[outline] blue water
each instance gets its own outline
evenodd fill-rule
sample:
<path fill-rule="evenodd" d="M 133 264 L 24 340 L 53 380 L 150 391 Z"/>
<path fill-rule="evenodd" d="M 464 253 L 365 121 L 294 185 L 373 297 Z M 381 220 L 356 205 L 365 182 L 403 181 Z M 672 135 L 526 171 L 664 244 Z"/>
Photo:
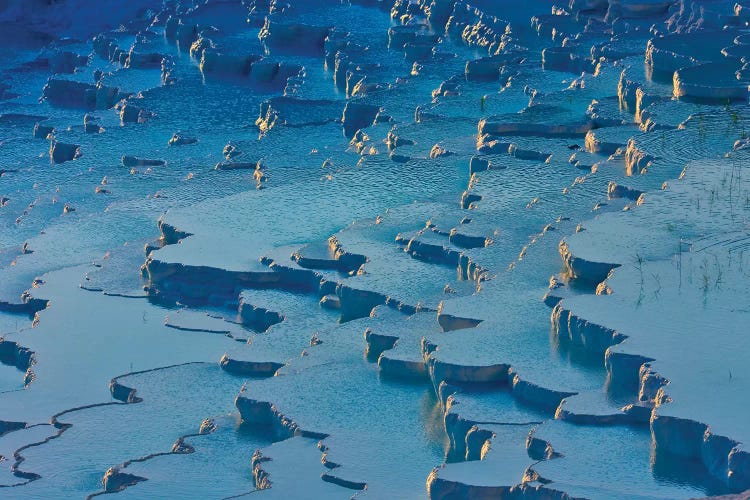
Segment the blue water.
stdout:
<path fill-rule="evenodd" d="M 203 74 L 187 50 L 165 39 L 160 22 L 143 48 L 131 28 L 109 32 L 121 48 L 147 49 L 173 58 L 172 84 L 162 85 L 160 69 L 128 69 L 93 54 L 89 64 L 59 78 L 92 83 L 95 69 L 106 72 L 101 82 L 134 94 L 130 102 L 153 114 L 143 123 L 121 124 L 115 109 L 91 111 L 104 131 L 89 135 L 82 129 L 85 110 L 53 106 L 38 99 L 50 72 L 46 66 L 28 64 L 39 56 L 39 48 L 9 46 L 0 59 L 1 80 L 20 97 L 0 101 L 0 193 L 8 201 L 0 210 L 0 303 L 19 305 L 24 291 L 50 302 L 31 330 L 31 315 L 0 311 L 0 336 L 35 350 L 34 380 L 24 389 L 24 371 L 3 360 L 0 370 L 0 419 L 41 425 L 62 411 L 59 421 L 72 425 L 56 438 L 23 451 L 22 470 L 40 475 L 26 485 L 0 490 L 2 498 L 76 498 L 100 492 L 106 469 L 136 460 L 121 470 L 146 479 L 118 493 L 135 498 L 178 497 L 225 498 L 255 490 L 250 457 L 274 440 L 267 432 L 242 423 L 233 399 L 241 390 L 271 404 L 303 429 L 324 435 L 329 459 L 341 465 L 332 473 L 348 481 L 367 483 L 367 493 L 378 498 L 424 497 L 425 481 L 432 468 L 446 463 L 448 450 L 443 411 L 430 381 L 396 381 L 380 375 L 378 365 L 365 357 L 364 331 L 399 332 L 407 311 L 340 323 L 341 312 L 321 309 L 318 291 L 244 289 L 245 300 L 285 315 L 284 321 L 261 333 L 247 330 L 248 343 L 201 331 L 185 332 L 162 325 L 180 304 L 162 304 L 145 298 L 144 247 L 159 238 L 159 218 L 195 235 L 151 255 L 187 267 L 266 269 L 258 261 L 337 236 L 346 251 L 368 256 L 361 275 L 322 271 L 320 276 L 415 307 L 450 309 L 485 321 L 479 329 L 445 333 L 428 330 L 442 360 L 456 364 L 509 363 L 527 379 L 551 389 L 605 392 L 605 373 L 600 358 L 568 351 L 549 337 L 549 310 L 541 301 L 550 276 L 562 270 L 556 244 L 579 223 L 607 210 L 622 210 L 625 200 L 606 200 L 609 180 L 646 190 L 678 176 L 686 161 L 729 151 L 740 126 L 727 108 L 670 101 L 672 85 L 648 81 L 649 92 L 661 100 L 649 108 L 658 122 L 675 126 L 697 111 L 708 117 L 676 129 L 639 132 L 631 115 L 613 107 L 622 65 L 630 65 L 629 77 L 643 79 L 642 54 L 604 63 L 597 77 L 586 74 L 583 88 L 568 88 L 577 74 L 541 69 L 541 50 L 555 42 L 529 28 L 532 14 L 549 14 L 549 4 L 530 0 L 511 8 L 492 2 L 474 2 L 484 14 L 508 20 L 513 43 L 528 48 L 524 60 L 507 65 L 500 81 L 471 81 L 464 78 L 465 61 L 487 56 L 487 48 L 447 35 L 436 45 L 434 58 L 414 64 L 399 50 L 388 50 L 388 28 L 399 24 L 386 9 L 330 2 L 294 6 L 275 15 L 287 22 L 335 27 L 336 36 L 350 33 L 345 51 L 377 89 L 351 99 L 336 86 L 321 54 L 269 48 L 267 59 L 305 67 L 285 88 L 251 85 L 247 78 Z M 605 482 L 633 481 L 646 497 L 688 497 L 723 491 L 701 468 L 691 477 L 674 473 L 681 463 L 650 459 L 650 436 L 642 429 L 618 429 L 615 437 L 599 429 L 558 430 L 552 414 L 514 400 L 504 386 L 465 393 L 466 418 L 487 422 L 520 417 L 546 420 L 567 459 L 540 465 L 540 474 L 568 493 L 603 499 L 610 494 Z M 506 124 L 540 113 L 533 121 L 557 124 L 581 121 L 594 98 L 607 104 L 606 112 L 629 123 L 611 135 L 625 140 L 632 134 L 641 148 L 657 158 L 647 175 L 628 177 L 623 156 L 586 152 L 583 137 L 499 136 L 522 150 L 552 154 L 548 162 L 491 152 L 492 169 L 469 177 L 469 159 L 477 153 L 477 122 L 484 117 Z M 488 248 L 459 249 L 440 233 L 421 237 L 466 255 L 487 271 L 488 281 L 474 284 L 444 262 L 415 259 L 396 242 L 397 234 L 415 234 L 427 223 L 494 240 Z M 245 22 L 247 8 L 238 4 L 212 9 L 209 3 L 183 18 L 215 29 L 205 33 L 226 54 L 265 54 L 258 27 Z M 346 101 L 379 105 L 392 120 L 365 128 L 362 153 L 344 136 L 340 121 Z M 249 379 L 222 371 L 217 363 L 224 352 L 285 364 L 275 378 Z M 38 118 L 55 128 L 55 140 L 80 145 L 82 157 L 58 165 L 50 162 L 49 141 L 31 137 Z M 228 142 L 243 153 L 235 160 L 260 164 L 267 179 L 259 190 L 251 170 L 214 170 Z M 280 121 L 263 136 L 255 125 L 263 102 L 283 95 L 295 101 L 278 104 Z M 197 432 L 206 417 L 218 425 L 213 433 L 187 438 L 195 453 L 169 454 L 176 439 Z M 144 401 L 132 405 L 113 400 L 107 387 L 116 376 Z M 229 319 L 237 318 L 236 300 L 199 310 Z M 391 158 L 385 141 L 390 131 L 414 143 L 395 148 L 406 162 Z M 630 444 L 605 462 L 600 455 L 604 438 Z M 121 156 L 164 160 L 166 165 L 125 167 Z M 0 462 L 2 487 L 20 479 L 11 475 L 12 458 Z M 91 40 L 58 44 L 81 55 L 91 53 Z M 199 139 L 196 144 L 169 146 L 168 140 L 177 132 Z M 460 208 L 462 192 L 482 197 L 470 210 Z M 432 95 L 445 81 L 458 84 L 453 94 Z M 598 32 L 579 45 L 605 43 L 610 37 Z M 274 471 L 279 482 L 294 480 L 295 470 Z M 596 174 L 572 165 L 573 153 L 582 165 L 598 165 Z M 410 337 L 408 359 L 419 359 L 417 343 Z M 593 466 L 605 470 L 595 479 L 579 472 Z M 437 143 L 452 154 L 428 158 Z M 514 464 L 519 481 L 531 461 Z M 304 464 L 307 471 L 321 466 L 317 458 Z M 425 116 L 419 124 L 414 119 L 417 105 Z M 639 39 L 622 46 L 646 47 Z M 342 498 L 355 493 L 341 486 Z M 311 347 L 313 334 L 324 342 Z"/>

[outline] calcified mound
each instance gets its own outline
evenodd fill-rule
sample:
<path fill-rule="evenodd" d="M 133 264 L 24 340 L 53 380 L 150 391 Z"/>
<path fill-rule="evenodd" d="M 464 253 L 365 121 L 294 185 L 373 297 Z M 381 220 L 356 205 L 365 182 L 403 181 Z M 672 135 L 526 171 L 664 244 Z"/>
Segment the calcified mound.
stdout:
<path fill-rule="evenodd" d="M 675 97 L 717 101 L 724 103 L 734 101 L 747 101 L 750 82 L 746 76 L 739 75 L 736 64 L 726 62 L 722 63 L 708 63 L 680 69 L 674 73 L 674 91 Z"/>

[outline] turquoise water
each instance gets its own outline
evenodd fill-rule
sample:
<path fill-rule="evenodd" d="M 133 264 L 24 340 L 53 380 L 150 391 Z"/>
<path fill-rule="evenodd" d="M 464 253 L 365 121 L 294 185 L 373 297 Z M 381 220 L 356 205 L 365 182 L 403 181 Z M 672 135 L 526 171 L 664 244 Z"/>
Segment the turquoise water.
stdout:
<path fill-rule="evenodd" d="M 425 481 L 433 468 L 463 459 L 450 454 L 443 408 L 431 380 L 387 377 L 366 355 L 365 329 L 397 337 L 412 310 L 425 310 L 436 318 L 423 333 L 419 326 L 396 345 L 404 359 L 420 361 L 422 333 L 438 348 L 433 358 L 459 367 L 507 364 L 526 381 L 552 391 L 606 393 L 606 375 L 601 356 L 560 344 L 550 333 L 548 308 L 542 301 L 550 276 L 562 271 L 557 243 L 580 223 L 606 211 L 618 211 L 634 200 L 606 199 L 609 181 L 648 191 L 677 176 L 689 159 L 720 156 L 732 147 L 746 121 L 746 107 L 672 102 L 672 85 L 646 80 L 642 65 L 645 36 L 610 44 L 638 54 L 603 62 L 597 75 L 566 72 L 541 69 L 541 49 L 561 43 L 549 30 L 583 32 L 584 21 L 543 16 L 538 34 L 529 22 L 532 15 L 549 15 L 548 4 L 529 0 L 511 8 L 492 2 L 474 2 L 485 24 L 493 15 L 508 21 L 507 52 L 516 46 L 527 49 L 489 82 L 465 77 L 466 62 L 489 54 L 482 40 L 464 40 L 454 31 L 433 43 L 429 58 L 415 62 L 396 48 L 388 49 L 388 29 L 400 23 L 387 9 L 330 2 L 296 4 L 272 16 L 287 23 L 334 27 L 355 74 L 365 78 L 366 94 L 352 97 L 335 84 L 322 52 L 313 46 L 265 47 L 242 4 L 206 5 L 182 14 L 183 22 L 215 27 L 203 32 L 223 54 L 260 56 L 305 70 L 296 77 L 273 85 L 255 85 L 246 77 L 202 73 L 197 60 L 164 36 L 162 13 L 147 42 L 137 41 L 138 24 L 108 33 L 120 47 L 152 51 L 172 59 L 171 84 L 163 84 L 160 69 L 126 68 L 93 55 L 89 64 L 59 78 L 92 83 L 95 69 L 105 72 L 101 82 L 134 94 L 128 102 L 151 113 L 143 123 L 122 123 L 115 109 L 94 110 L 102 133 L 84 132 L 84 111 L 37 100 L 51 72 L 45 64 L 32 64 L 40 49 L 9 47 L 0 62 L 3 83 L 20 96 L 0 101 L 0 196 L 6 199 L 0 219 L 0 336 L 34 351 L 33 378 L 24 386 L 25 367 L 0 359 L 0 420 L 44 425 L 61 412 L 62 432 L 54 440 L 29 429 L 0 434 L 6 460 L 0 460 L 0 486 L 29 482 L 0 491 L 2 498 L 77 498 L 103 491 L 102 477 L 113 465 L 139 479 L 117 494 L 137 498 L 227 498 L 255 491 L 251 457 L 281 437 L 243 422 L 233 400 L 239 394 L 272 403 L 280 415 L 296 424 L 338 468 L 324 469 L 316 452 L 275 464 L 267 496 L 295 481 L 298 466 L 315 477 L 328 471 L 343 499 L 363 484 L 374 498 L 417 498 L 426 495 Z M 480 387 L 455 382 L 462 417 L 499 435 L 496 426 L 544 421 L 538 431 L 567 457 L 538 464 L 537 473 L 568 494 L 602 499 L 628 494 L 610 484 L 629 484 L 647 498 L 684 498 L 726 490 L 698 464 L 694 474 L 681 474 L 682 460 L 652 456 L 650 433 L 640 426 L 606 430 L 557 422 L 552 411 L 513 396 L 504 378 Z M 154 288 L 140 268 L 148 258 L 174 267 L 199 297 L 225 284 L 191 278 L 223 270 L 272 273 L 262 257 L 304 272 L 289 256 L 309 243 L 325 249 L 334 235 L 345 252 L 368 257 L 358 273 L 334 270 L 332 253 L 313 280 L 326 282 L 320 288 L 242 284 L 227 301 L 189 310 L 237 321 L 239 300 L 282 314 L 284 320 L 263 332 L 234 325 L 235 338 L 207 331 L 204 322 L 179 320 L 180 330 L 165 325 L 165 318 L 197 300 L 148 301 Z M 608 125 L 598 135 L 623 147 L 621 153 L 585 151 L 585 136 L 508 135 L 495 138 L 515 145 L 515 156 L 504 147 L 482 155 L 492 167 L 471 177 L 468 164 L 477 151 L 478 122 L 562 125 L 581 123 L 594 99 Z M 621 68 L 646 87 L 654 103 L 647 109 L 660 128 L 644 133 L 616 103 Z M 343 288 L 377 295 L 378 314 L 351 320 L 345 311 L 324 309 L 319 300 Z M 353 140 L 343 134 L 341 119 L 346 102 L 379 106 L 390 120 L 368 126 Z M 45 116 L 58 141 L 80 145 L 80 159 L 52 164 L 47 139 L 32 138 L 33 126 Z M 230 375 L 217 364 L 224 354 L 239 360 L 273 362 L 283 366 L 273 378 Z M 630 137 L 654 159 L 646 175 L 628 176 L 623 148 Z M 242 153 L 233 160 L 259 165 L 265 179 L 258 190 L 253 169 L 216 170 L 229 143 Z M 158 219 L 192 236 L 147 254 L 143 247 L 159 245 Z M 444 314 L 483 321 L 476 329 L 441 332 L 436 310 Z M 30 329 L 32 311 L 15 314 L 27 289 L 34 298 L 49 300 Z M 129 405 L 114 398 L 107 388 L 114 376 L 143 400 Z M 576 55 L 611 40 L 609 33 L 591 31 L 574 44 Z M 480 280 L 469 279 L 448 256 L 460 253 L 484 271 Z M 255 123 L 267 99 L 278 114 L 275 125 L 263 135 Z M 521 457 L 503 463 L 503 473 L 520 480 L 534 460 Z M 432 257 L 405 252 L 402 236 L 440 248 Z M 491 245 L 466 248 L 450 231 L 491 240 Z M 122 156 L 164 160 L 164 165 L 124 167 Z M 18 469 L 35 475 L 12 474 L 12 452 L 31 442 Z M 83 56 L 92 52 L 90 39 L 60 45 Z M 193 453 L 170 453 L 176 440 L 187 435 Z M 173 133 L 198 139 L 193 145 L 169 146 Z M 484 470 L 459 463 L 467 478 L 493 468 L 490 456 Z M 389 131 L 407 141 L 389 155 Z M 212 419 L 217 429 L 197 437 L 203 419 Z M 443 33 L 442 26 L 427 26 L 419 37 Z M 430 159 L 435 144 L 451 153 Z M 421 22 L 415 2 L 409 26 Z M 626 393 L 618 403 L 633 402 L 638 396 Z"/>

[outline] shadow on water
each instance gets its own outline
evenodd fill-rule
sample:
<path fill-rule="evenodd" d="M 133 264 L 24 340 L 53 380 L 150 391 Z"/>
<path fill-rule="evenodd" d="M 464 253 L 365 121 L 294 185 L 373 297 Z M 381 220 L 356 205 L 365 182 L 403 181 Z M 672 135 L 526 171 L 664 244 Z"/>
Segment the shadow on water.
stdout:
<path fill-rule="evenodd" d="M 585 346 L 573 343 L 557 336 L 554 326 L 550 330 L 550 345 L 553 352 L 557 355 L 559 359 L 577 367 L 584 369 L 592 374 L 600 374 L 605 377 L 606 373 L 604 363 L 604 358 L 603 354 L 589 349 Z"/>
<path fill-rule="evenodd" d="M 691 460 L 659 451 L 652 445 L 650 461 L 652 470 L 655 480 L 666 485 L 688 486 L 703 490 L 707 496 L 722 495 L 730 493 L 726 485 L 711 475 L 704 465 L 696 460 Z"/>
<path fill-rule="evenodd" d="M 255 446 L 260 442 L 264 447 L 276 442 L 280 439 L 274 439 L 274 435 L 271 426 L 256 425 L 252 425 L 244 423 L 238 418 L 236 428 L 237 435 L 239 440 L 245 440 L 251 445 Z"/>

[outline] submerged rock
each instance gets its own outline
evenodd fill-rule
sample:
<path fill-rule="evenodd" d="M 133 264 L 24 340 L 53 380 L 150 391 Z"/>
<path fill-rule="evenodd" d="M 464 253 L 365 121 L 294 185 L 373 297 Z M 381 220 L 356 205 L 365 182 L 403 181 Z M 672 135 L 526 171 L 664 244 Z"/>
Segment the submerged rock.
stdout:
<path fill-rule="evenodd" d="M 324 50 L 324 43 L 329 31 L 328 27 L 310 25 L 298 23 L 289 23 L 277 21 L 272 16 L 268 16 L 258 35 L 258 37 L 265 46 L 271 50 L 277 49 L 288 52 L 308 54 L 310 53 L 323 55 Z"/>
<path fill-rule="evenodd" d="M 53 73 L 74 73 L 77 68 L 88 64 L 89 60 L 88 56 L 79 55 L 73 52 L 65 51 L 56 51 L 48 57 L 49 70 Z"/>
<path fill-rule="evenodd" d="M 277 312 L 269 310 L 263 307 L 255 306 L 244 301 L 241 296 L 238 312 L 240 321 L 243 325 L 248 326 L 258 331 L 263 332 L 275 324 L 284 320 L 284 316 Z"/>
<path fill-rule="evenodd" d="M 151 115 L 151 113 L 130 102 L 124 102 L 119 105 L 121 124 L 130 123 L 142 123 L 148 119 Z"/>
<path fill-rule="evenodd" d="M 86 109 L 108 109 L 112 107 L 126 95 L 122 94 L 117 87 L 111 87 L 105 86 L 100 83 L 95 85 L 75 81 L 50 78 L 44 87 L 42 93 L 42 99 L 47 101 L 56 106 L 65 107 L 70 107 Z"/>
<path fill-rule="evenodd" d="M 345 136 L 350 138 L 354 136 L 355 132 L 363 128 L 373 125 L 381 110 L 379 106 L 353 102 L 349 101 L 344 108 L 342 116 L 342 123 Z"/>
<path fill-rule="evenodd" d="M 230 142 L 223 148 L 222 153 L 226 160 L 231 160 L 243 154 L 235 145 Z"/>
<path fill-rule="evenodd" d="M 54 163 L 61 163 L 73 160 L 81 156 L 80 145 L 64 143 L 54 140 L 50 141 L 50 149 L 49 151 L 50 157 Z"/>
<path fill-rule="evenodd" d="M 220 162 L 215 165 L 215 170 L 254 170 L 258 167 L 259 163 L 257 162 L 247 162 L 227 161 L 223 161 L 225 162 Z"/>
<path fill-rule="evenodd" d="M 332 309 L 336 310 L 341 309 L 341 302 L 338 296 L 333 294 L 329 294 L 322 297 L 320 301 L 321 307 L 328 309 Z"/>
<path fill-rule="evenodd" d="M 708 63 L 680 69 L 675 71 L 673 79 L 674 91 L 674 96 L 680 98 L 687 98 L 724 103 L 735 101 L 747 101 L 750 94 L 749 90 L 750 80 L 746 77 L 737 74 L 737 64 L 730 62 L 721 62 L 719 63 Z"/>
<path fill-rule="evenodd" d="M 568 137 L 585 136 L 593 127 L 592 122 L 585 122 L 578 124 L 562 124 L 558 125 L 528 122 L 529 123 L 518 122 L 514 123 L 489 121 L 484 119 L 479 122 L 479 131 L 480 135 L 487 134 L 498 136 L 522 136 L 527 135 L 531 136 L 552 137 Z"/>
<path fill-rule="evenodd" d="M 566 47 L 553 47 L 542 50 L 542 64 L 544 69 L 569 72 L 574 73 L 579 75 L 583 72 L 594 72 L 592 60 L 583 58 L 576 54 L 572 48 Z"/>
<path fill-rule="evenodd" d="M 166 164 L 165 160 L 155 159 L 144 159 L 133 156 L 124 155 L 122 158 L 122 162 L 123 166 L 127 167 L 146 166 L 162 166 Z"/>
<path fill-rule="evenodd" d="M 211 74 L 242 76 L 246 76 L 250 75 L 252 65 L 262 57 L 258 56 L 229 54 L 223 54 L 212 49 L 203 49 L 200 61 L 200 70 L 204 75 Z"/>
<path fill-rule="evenodd" d="M 159 53 L 145 53 L 136 51 L 135 46 L 131 48 L 124 65 L 126 68 L 141 69 L 157 69 L 161 67 L 164 56 Z"/>
<path fill-rule="evenodd" d="M 175 132 L 168 142 L 169 146 L 177 146 L 194 144 L 198 142 L 197 138 L 186 136 L 179 132 Z"/>
<path fill-rule="evenodd" d="M 433 159 L 441 157 L 449 156 L 455 154 L 447 150 L 438 144 L 435 144 L 431 149 L 429 155 L 430 158 Z"/>
<path fill-rule="evenodd" d="M 607 192 L 609 199 L 621 198 L 626 198 L 636 201 L 643 193 L 643 191 L 618 184 L 610 180 L 608 187 Z"/>
<path fill-rule="evenodd" d="M 146 480 L 146 478 L 122 472 L 116 467 L 110 467 L 103 476 L 102 481 L 104 489 L 107 493 L 112 493 L 124 490 L 126 488 Z"/>
<path fill-rule="evenodd" d="M 101 133 L 104 129 L 96 122 L 100 119 L 87 113 L 84 117 L 84 131 L 87 133 Z"/>
<path fill-rule="evenodd" d="M 47 139 L 49 135 L 54 133 L 55 129 L 51 126 L 48 126 L 38 123 L 34 125 L 33 136 L 34 138 L 38 138 Z"/>

